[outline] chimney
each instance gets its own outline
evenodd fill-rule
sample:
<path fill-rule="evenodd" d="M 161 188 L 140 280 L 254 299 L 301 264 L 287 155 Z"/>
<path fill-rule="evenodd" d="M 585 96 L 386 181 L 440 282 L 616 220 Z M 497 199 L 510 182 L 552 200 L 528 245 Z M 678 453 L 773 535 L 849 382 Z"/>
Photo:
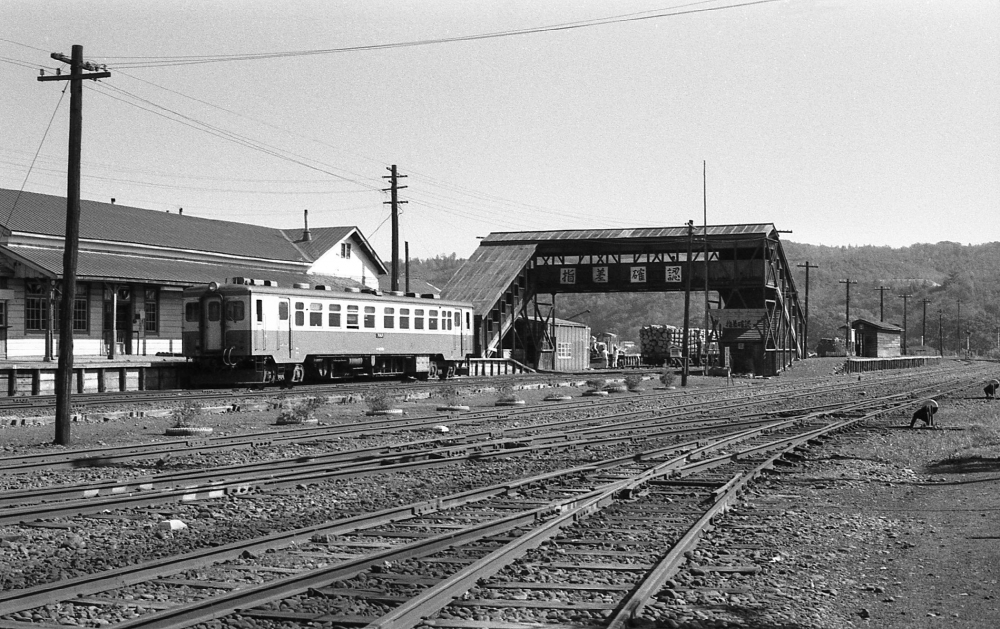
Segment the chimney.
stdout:
<path fill-rule="evenodd" d="M 181 208 L 183 207 L 179 208 L 179 210 L 178 214 L 181 215 L 183 214 L 183 208 Z"/>
<path fill-rule="evenodd" d="M 309 229 L 308 222 L 308 212 L 307 208 L 304 212 L 304 229 L 301 240 L 308 242 L 312 240 L 311 233 Z"/>
<path fill-rule="evenodd" d="M 115 198 L 111 198 L 111 204 L 115 204 L 116 200 Z"/>

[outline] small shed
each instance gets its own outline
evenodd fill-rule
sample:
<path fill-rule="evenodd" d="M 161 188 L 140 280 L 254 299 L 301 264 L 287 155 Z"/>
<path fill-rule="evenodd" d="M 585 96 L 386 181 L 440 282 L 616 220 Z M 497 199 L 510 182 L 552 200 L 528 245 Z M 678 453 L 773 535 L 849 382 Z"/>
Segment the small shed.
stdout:
<path fill-rule="evenodd" d="M 861 357 L 875 358 L 888 357 L 901 357 L 901 348 L 902 328 L 892 324 L 871 321 L 864 319 L 858 319 L 852 322 L 851 327 L 855 334 L 855 355 Z"/>

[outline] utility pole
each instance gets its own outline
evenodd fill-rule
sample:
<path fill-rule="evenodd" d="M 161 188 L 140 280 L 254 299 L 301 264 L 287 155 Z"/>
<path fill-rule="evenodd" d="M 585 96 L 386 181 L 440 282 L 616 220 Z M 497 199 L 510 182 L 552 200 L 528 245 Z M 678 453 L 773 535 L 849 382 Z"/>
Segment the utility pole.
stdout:
<path fill-rule="evenodd" d="M 925 298 L 922 300 L 923 306 L 923 320 L 921 340 L 921 346 L 925 348 L 926 340 L 925 341 L 926 334 L 926 326 L 927 308 L 927 304 L 931 302 L 931 300 Z"/>
<path fill-rule="evenodd" d="M 938 311 L 939 319 L 939 355 L 943 358 L 943 312 L 940 306 Z"/>
<path fill-rule="evenodd" d="M 693 266 L 691 262 L 694 226 L 693 220 L 689 220 L 686 226 L 688 230 L 687 263 L 685 267 L 685 289 L 684 312 L 684 334 L 682 342 L 682 353 L 683 359 L 681 387 L 686 387 L 689 373 L 689 327 L 690 304 L 691 278 Z"/>
<path fill-rule="evenodd" d="M 409 242 L 405 241 L 404 245 L 405 255 L 405 292 L 410 293 L 410 265 L 409 246 Z"/>
<path fill-rule="evenodd" d="M 907 348 L 908 348 L 907 339 L 907 299 L 913 296 L 910 294 L 903 294 L 898 296 L 903 299 L 904 303 L 903 320 L 902 354 L 905 356 L 908 355 Z"/>
<path fill-rule="evenodd" d="M 59 357 L 56 382 L 56 425 L 55 444 L 70 445 L 70 401 L 73 370 L 73 309 L 76 293 L 76 282 L 79 241 L 81 160 L 82 144 L 82 83 L 84 79 L 95 79 L 111 77 L 104 67 L 101 72 L 96 65 L 83 61 L 83 45 L 73 45 L 70 59 L 60 53 L 52 53 L 51 58 L 70 65 L 70 75 L 40 76 L 36 80 L 45 81 L 69 80 L 71 96 L 67 188 L 67 207 L 60 320 Z M 91 73 L 84 75 L 84 69 Z"/>
<path fill-rule="evenodd" d="M 884 322 L 884 292 L 887 290 L 891 290 L 890 287 L 880 286 L 876 289 L 880 292 L 880 322 Z"/>
<path fill-rule="evenodd" d="M 857 284 L 857 280 L 852 280 L 848 278 L 840 280 L 838 282 L 846 285 L 846 327 L 845 342 L 848 357 L 854 355 L 854 350 L 851 343 L 852 335 L 852 331 L 850 317 L 850 288 L 851 284 Z"/>
<path fill-rule="evenodd" d="M 806 352 L 806 357 L 808 357 L 809 333 L 809 270 L 812 268 L 819 268 L 818 265 L 812 265 L 808 260 L 806 263 L 797 265 L 798 267 L 806 269 L 805 284 L 805 328 L 804 332 Z"/>
<path fill-rule="evenodd" d="M 391 291 L 399 291 L 399 244 L 398 205 L 407 203 L 407 201 L 398 201 L 398 190 L 406 188 L 408 186 L 398 186 L 398 179 L 407 177 L 405 175 L 398 175 L 396 165 L 387 168 L 391 174 L 382 178 L 386 179 L 390 179 L 390 187 L 382 191 L 391 191 L 391 200 L 383 204 L 391 204 L 392 222 L 392 254 L 391 277 Z"/>
<path fill-rule="evenodd" d="M 710 306 L 709 301 L 709 259 L 707 217 L 707 162 L 703 159 L 703 215 L 704 237 L 704 247 L 703 251 L 704 259 L 704 313 L 705 347 L 706 365 L 707 369 L 707 359 L 709 351 L 708 346 L 712 341 L 715 335 L 711 332 L 711 326 L 709 310 Z"/>
<path fill-rule="evenodd" d="M 962 299 L 958 297 L 957 302 L 957 327 L 956 350 L 956 355 L 961 353 L 961 336 L 962 332 L 961 317 L 961 307 Z"/>

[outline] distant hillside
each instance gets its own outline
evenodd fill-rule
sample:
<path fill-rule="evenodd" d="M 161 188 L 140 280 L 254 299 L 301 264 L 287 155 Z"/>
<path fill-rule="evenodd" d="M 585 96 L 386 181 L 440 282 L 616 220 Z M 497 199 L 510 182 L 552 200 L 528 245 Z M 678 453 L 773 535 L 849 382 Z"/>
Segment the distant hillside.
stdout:
<path fill-rule="evenodd" d="M 820 338 L 834 336 L 846 318 L 846 285 L 838 282 L 849 279 L 858 283 L 851 285 L 851 319 L 866 318 L 876 321 L 880 319 L 880 286 L 884 286 L 884 320 L 891 323 L 903 325 L 903 300 L 899 295 L 908 294 L 907 326 L 909 347 L 920 345 L 923 328 L 924 299 L 927 299 L 926 343 L 938 348 L 938 312 L 941 311 L 941 335 L 947 352 L 954 352 L 958 346 L 958 307 L 961 300 L 962 349 L 967 341 L 974 351 L 984 353 L 997 348 L 1000 319 L 1000 242 L 968 246 L 950 242 L 919 244 L 901 248 L 863 246 L 859 247 L 837 247 L 803 244 L 783 241 L 783 248 L 793 272 L 801 303 L 805 302 L 805 269 L 796 266 L 807 262 L 818 267 L 810 270 L 810 339 L 812 350 Z M 624 293 L 608 295 L 560 295 L 557 299 L 557 316 L 566 317 L 589 310 L 573 319 L 589 324 L 594 332 L 610 331 L 619 334 L 623 339 L 638 340 L 638 330 L 649 323 L 683 325 L 683 293 L 645 294 Z M 464 261 L 452 255 L 411 261 L 411 277 L 420 277 L 441 289 Z M 693 293 L 691 301 L 691 325 L 701 327 L 704 315 L 703 293 Z"/>

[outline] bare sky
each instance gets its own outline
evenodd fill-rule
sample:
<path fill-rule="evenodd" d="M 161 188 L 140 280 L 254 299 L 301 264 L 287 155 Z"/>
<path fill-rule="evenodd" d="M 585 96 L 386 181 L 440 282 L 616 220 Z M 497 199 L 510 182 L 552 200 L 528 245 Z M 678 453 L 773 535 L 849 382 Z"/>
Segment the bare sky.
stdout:
<path fill-rule="evenodd" d="M 454 253 L 466 258 L 491 231 L 667 226 L 702 221 L 702 163 L 707 162 L 708 223 L 772 222 L 793 241 L 830 245 L 905 245 L 946 240 L 972 244 L 1000 240 L 1000 7 L 995 0 L 782 0 L 729 8 L 746 0 L 677 1 L 395 0 L 76 1 L 64 3 L 4 0 L 0 31 L 0 187 L 64 195 L 69 96 L 57 107 L 65 82 L 37 82 L 38 69 L 62 66 L 48 57 L 81 43 L 86 58 L 107 65 L 113 76 L 85 88 L 82 197 L 165 211 L 286 228 L 298 227 L 307 208 L 311 226 L 357 225 L 385 259 L 391 257 L 386 167 L 393 163 L 407 176 L 401 230 L 414 258 Z M 247 59 L 246 55 L 317 51 L 456 38 L 525 29 L 539 32 L 464 41 Z M 539 28 L 624 16 L 635 18 L 581 28 L 545 30 Z M 176 56 L 194 64 L 168 65 Z"/>

